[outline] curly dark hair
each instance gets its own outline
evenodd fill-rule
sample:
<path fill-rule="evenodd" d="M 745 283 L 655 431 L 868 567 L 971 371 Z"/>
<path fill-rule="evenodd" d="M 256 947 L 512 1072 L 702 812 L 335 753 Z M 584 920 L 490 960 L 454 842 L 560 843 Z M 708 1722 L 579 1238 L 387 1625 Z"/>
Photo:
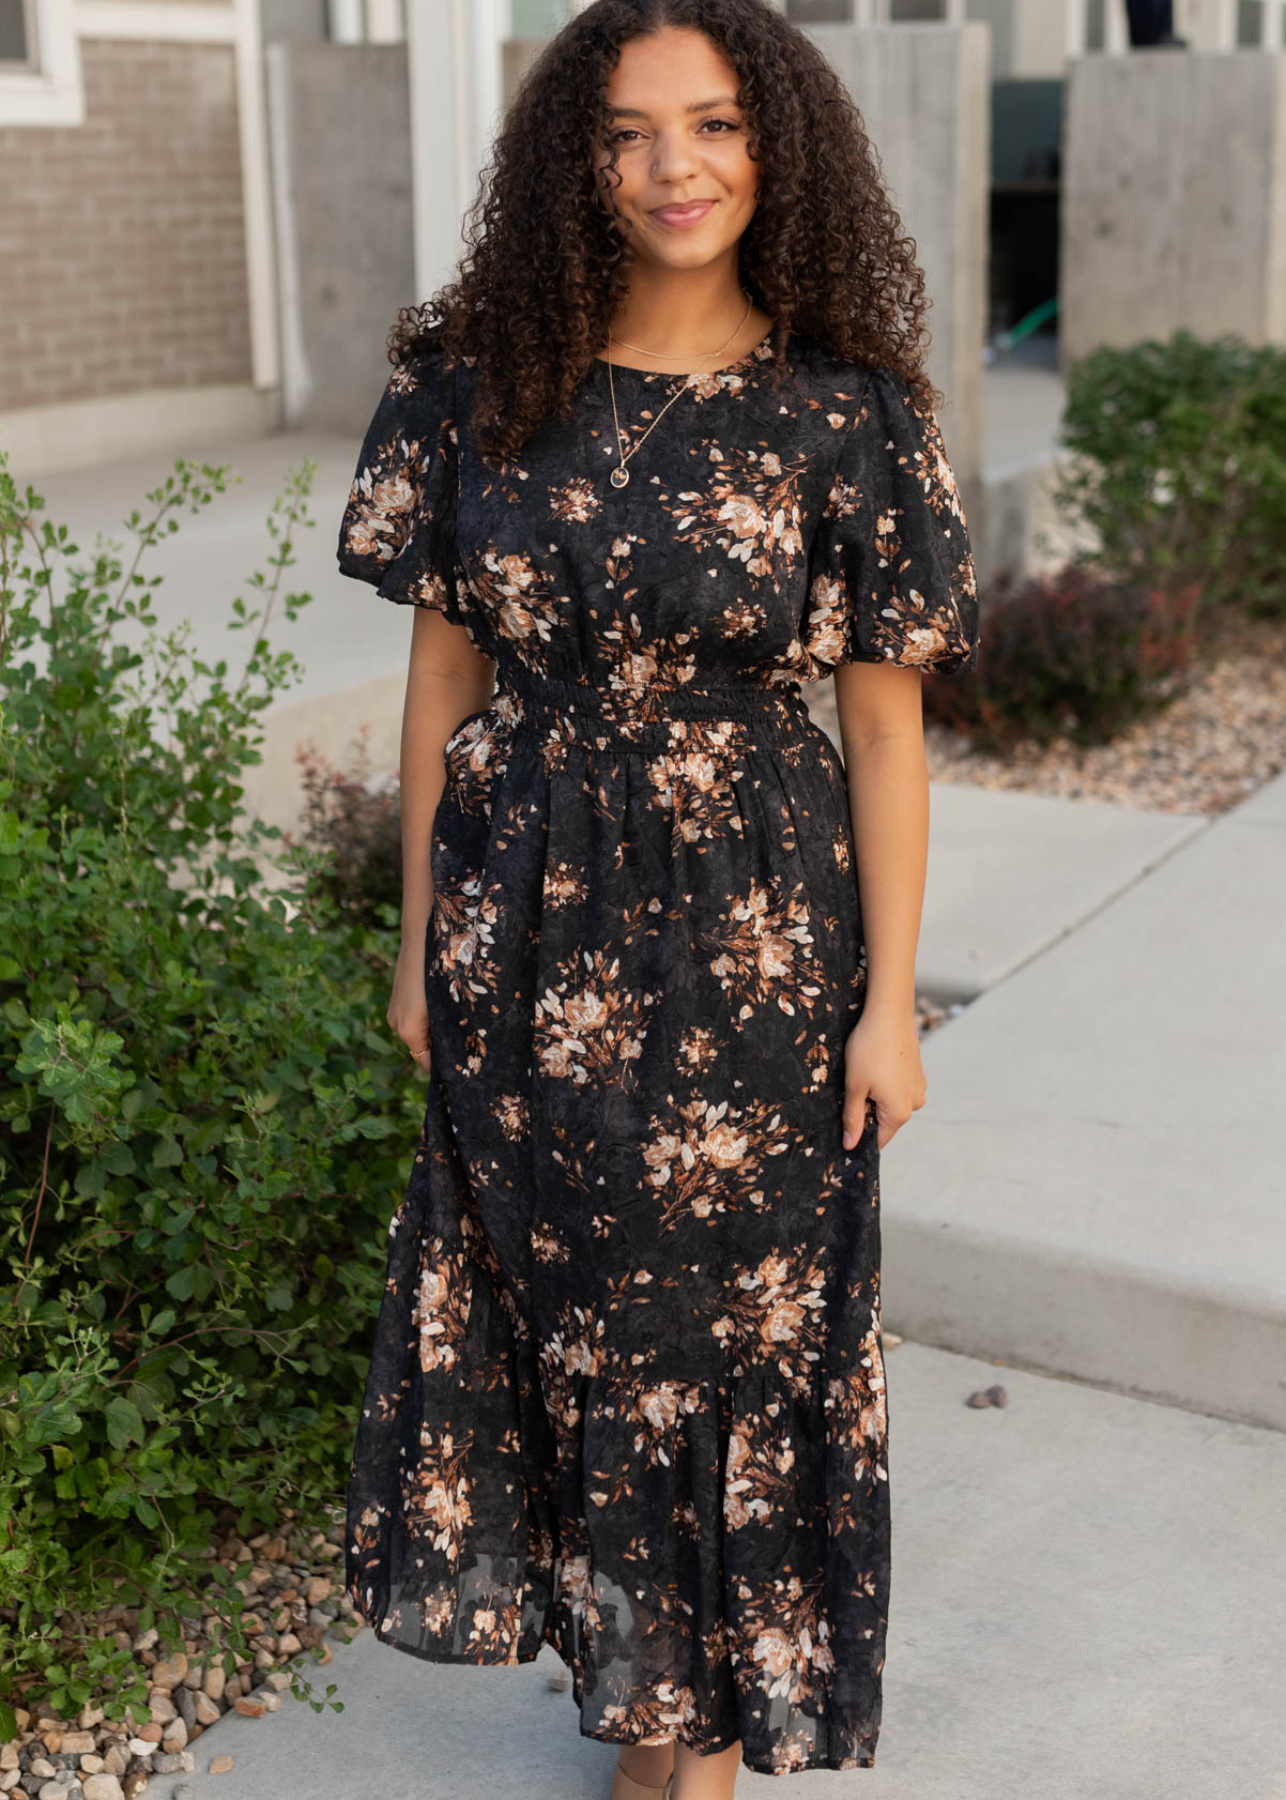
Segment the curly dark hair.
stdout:
<path fill-rule="evenodd" d="M 738 245 L 739 280 L 772 320 L 770 374 L 780 381 L 788 331 L 805 332 L 845 359 L 897 370 L 931 407 L 942 401 L 923 369 L 928 340 L 923 272 L 884 187 L 882 167 L 854 102 L 836 70 L 803 32 L 762 0 L 596 0 L 551 39 L 526 75 L 506 113 L 464 224 L 464 249 L 454 279 L 421 306 L 401 308 L 387 344 L 391 362 L 404 363 L 432 344 L 451 362 L 470 356 L 476 375 L 471 437 L 483 457 L 511 458 L 545 418 L 568 417 L 575 393 L 628 291 L 632 251 L 604 201 L 601 182 L 613 180 L 619 156 L 610 139 L 606 87 L 624 44 L 668 26 L 696 28 L 717 44 L 735 72 L 748 123 L 749 154 L 762 163 L 756 209 Z M 610 156 L 606 171 L 595 169 L 599 147 Z"/>

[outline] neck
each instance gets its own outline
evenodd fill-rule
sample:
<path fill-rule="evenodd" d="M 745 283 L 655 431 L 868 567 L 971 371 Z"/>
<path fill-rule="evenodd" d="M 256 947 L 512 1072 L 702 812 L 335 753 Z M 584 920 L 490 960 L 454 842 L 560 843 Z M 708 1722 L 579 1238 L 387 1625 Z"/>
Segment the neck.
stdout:
<path fill-rule="evenodd" d="M 636 264 L 632 271 L 629 296 L 610 322 L 614 343 L 602 345 L 602 352 L 626 361 L 656 357 L 658 368 L 675 367 L 678 359 L 688 358 L 695 368 L 704 352 L 731 360 L 764 337 L 772 320 L 754 304 L 747 315 L 746 298 L 737 279 L 735 266 L 722 263 L 687 271 Z M 619 354 L 618 337 L 642 347 Z M 664 359 L 665 353 L 672 353 L 668 365 Z"/>

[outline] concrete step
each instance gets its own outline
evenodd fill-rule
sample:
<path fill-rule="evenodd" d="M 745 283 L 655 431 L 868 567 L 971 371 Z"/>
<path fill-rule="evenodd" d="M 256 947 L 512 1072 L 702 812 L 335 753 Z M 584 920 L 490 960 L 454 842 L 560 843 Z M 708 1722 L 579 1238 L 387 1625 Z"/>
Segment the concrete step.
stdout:
<path fill-rule="evenodd" d="M 893 1569 L 882 1732 L 874 1769 L 738 1779 L 737 1796 L 933 1800 L 1286 1800 L 1286 1760 L 1281 1751 L 1281 1615 L 1286 1606 L 1286 1540 L 1276 1528 L 1286 1477 L 1286 1437 L 904 1343 L 888 1353 Z M 227 1716 L 197 1742 L 196 1800 L 365 1800 L 372 1794 L 444 1800 L 604 1800 L 616 1752 L 580 1736 L 574 1698 L 546 1684 L 562 1666 L 548 1649 L 534 1665 L 500 1669 L 431 1665 L 376 1643 L 368 1630 L 313 1677 L 319 1689 L 334 1679 L 346 1711 L 315 1714 L 286 1695 L 280 1713 L 257 1721 Z M 1010 1403 L 1002 1410 L 967 1408 L 967 1393 L 1000 1380 Z M 230 1777 L 204 1774 L 213 1754 L 236 1757 Z"/>
<path fill-rule="evenodd" d="M 1076 930 L 997 985 L 924 1042 L 929 1103 L 885 1149 L 882 1174 L 885 1318 L 890 1328 L 921 1342 L 1013 1361 L 1286 1431 L 1286 1113 L 1280 1101 L 1286 1050 L 1286 776 L 1196 834 Z"/>

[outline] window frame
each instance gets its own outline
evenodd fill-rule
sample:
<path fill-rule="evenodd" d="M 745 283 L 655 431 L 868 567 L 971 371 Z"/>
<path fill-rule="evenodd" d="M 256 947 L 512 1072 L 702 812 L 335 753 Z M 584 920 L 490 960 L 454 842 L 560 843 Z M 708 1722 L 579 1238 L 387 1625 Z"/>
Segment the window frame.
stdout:
<path fill-rule="evenodd" d="M 34 37 L 34 54 L 26 65 L 0 64 L 0 126 L 77 126 L 85 123 L 79 47 L 74 18 L 74 0 L 28 0 L 26 11 L 28 30 Z"/>

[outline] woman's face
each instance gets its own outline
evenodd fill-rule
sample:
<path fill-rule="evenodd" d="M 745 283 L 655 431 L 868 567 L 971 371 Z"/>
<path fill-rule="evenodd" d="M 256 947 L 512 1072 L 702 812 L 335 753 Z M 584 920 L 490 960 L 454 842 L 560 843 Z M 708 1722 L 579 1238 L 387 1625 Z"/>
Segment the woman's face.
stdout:
<path fill-rule="evenodd" d="M 734 70 L 714 42 L 695 28 L 669 26 L 625 44 L 608 84 L 606 98 L 611 115 L 609 134 L 617 153 L 619 186 L 608 187 L 607 198 L 627 227 L 626 235 L 637 257 L 675 268 L 696 268 L 726 254 L 744 232 L 755 210 L 760 166 L 748 156 L 748 115 L 735 101 L 738 84 Z"/>

